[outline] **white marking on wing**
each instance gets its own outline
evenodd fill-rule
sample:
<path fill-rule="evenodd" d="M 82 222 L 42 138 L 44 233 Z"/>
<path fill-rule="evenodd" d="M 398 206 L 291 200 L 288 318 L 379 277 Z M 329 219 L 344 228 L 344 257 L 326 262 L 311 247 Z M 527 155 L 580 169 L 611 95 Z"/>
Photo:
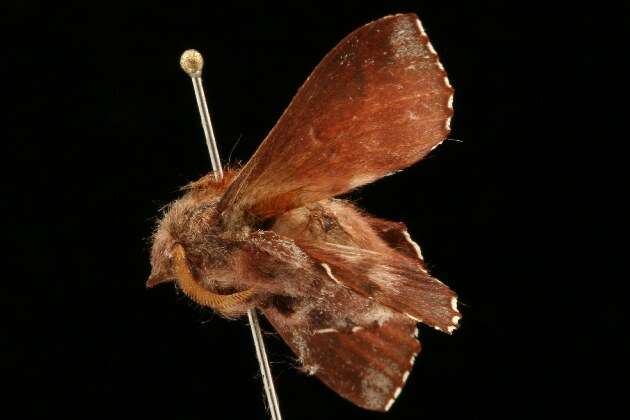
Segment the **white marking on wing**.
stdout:
<path fill-rule="evenodd" d="M 339 331 L 333 328 L 326 328 L 324 329 L 320 329 L 315 331 L 315 334 L 319 334 L 334 333 L 338 332 Z"/>
<path fill-rule="evenodd" d="M 321 265 L 325 270 L 327 274 L 335 283 L 340 284 L 341 284 L 339 280 L 333 275 L 331 270 L 328 264 L 324 263 L 321 263 Z"/>
<path fill-rule="evenodd" d="M 395 401 L 394 397 L 393 399 L 392 397 L 388 402 L 385 407 L 385 411 L 389 411 L 393 405 Z"/>
<path fill-rule="evenodd" d="M 422 323 L 424 321 L 421 319 L 419 319 L 407 313 L 405 313 L 406 316 L 415 321 L 418 322 Z"/>
<path fill-rule="evenodd" d="M 403 384 L 406 383 L 407 380 L 410 374 L 410 370 L 408 371 L 406 371 L 403 375 L 402 380 Z"/>
<path fill-rule="evenodd" d="M 438 143 L 433 146 L 430 150 L 431 151 L 432 151 L 437 148 L 437 147 L 443 143 L 443 141 L 442 141 Z M 450 129 L 450 128 L 447 123 L 447 129 L 451 130 Z"/>
<path fill-rule="evenodd" d="M 418 244 L 414 241 L 412 239 L 408 231 L 404 229 L 403 234 L 406 240 L 411 244 L 420 260 L 424 260 L 422 254 L 421 249 Z"/>
<path fill-rule="evenodd" d="M 426 36 L 426 33 L 424 29 L 422 24 L 419 19 L 416 19 L 416 23 L 422 35 Z"/>
<path fill-rule="evenodd" d="M 410 366 L 413 366 L 415 362 L 416 356 L 416 354 L 413 354 L 410 359 L 409 362 Z"/>

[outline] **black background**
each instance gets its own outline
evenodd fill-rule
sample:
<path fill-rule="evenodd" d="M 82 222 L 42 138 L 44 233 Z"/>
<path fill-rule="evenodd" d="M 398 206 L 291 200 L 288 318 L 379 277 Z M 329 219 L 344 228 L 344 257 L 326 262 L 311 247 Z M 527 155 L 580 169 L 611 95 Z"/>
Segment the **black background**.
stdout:
<path fill-rule="evenodd" d="M 210 2 L 183 1 L 171 4 L 147 2 L 119 5 L 86 2 L 48 7 L 29 1 L 10 6 L 3 26 L 12 34 L 5 39 L 5 119 L 3 182 L 5 221 L 2 308 L 9 312 L 3 319 L 2 366 L 7 387 L 2 408 L 16 416 L 183 418 L 265 418 L 262 390 L 246 321 L 229 322 L 191 304 L 170 285 L 145 291 L 144 284 L 149 272 L 149 239 L 160 208 L 179 195 L 177 188 L 211 169 L 189 79 L 177 65 L 182 50 L 195 47 L 205 55 L 204 82 L 223 161 L 246 161 L 320 58 L 349 32 L 374 19 L 397 12 L 418 13 L 456 90 L 451 138 L 420 164 L 351 194 L 364 209 L 383 218 L 406 221 L 435 275 L 459 293 L 464 315 L 461 329 L 451 337 L 422 326 L 423 351 L 403 392 L 387 418 L 407 419 L 515 417 L 536 415 L 615 412 L 621 388 L 609 384 L 621 374 L 627 345 L 614 337 L 622 333 L 625 316 L 620 277 L 607 276 L 605 260 L 598 264 L 598 275 L 590 275 L 600 242 L 587 237 L 599 228 L 584 208 L 604 194 L 589 174 L 605 172 L 602 150 L 614 136 L 605 135 L 613 102 L 599 95 L 617 96 L 620 56 L 603 52 L 622 38 L 615 34 L 626 12 L 599 5 L 588 8 L 494 2 L 452 4 L 424 1 L 246 4 L 214 5 Z M 267 339 L 285 419 L 379 418 L 383 416 L 353 407 L 317 381 L 294 370 L 291 353 L 275 335 Z"/>

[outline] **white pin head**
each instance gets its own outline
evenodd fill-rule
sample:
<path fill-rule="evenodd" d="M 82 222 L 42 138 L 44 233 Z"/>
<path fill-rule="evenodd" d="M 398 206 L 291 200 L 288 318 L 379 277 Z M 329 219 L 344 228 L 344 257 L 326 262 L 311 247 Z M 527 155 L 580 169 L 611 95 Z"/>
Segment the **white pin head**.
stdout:
<path fill-rule="evenodd" d="M 183 52 L 180 59 L 180 66 L 189 76 L 194 77 L 200 76 L 203 67 L 204 61 L 202 55 L 197 51 L 193 49 L 190 49 Z"/>

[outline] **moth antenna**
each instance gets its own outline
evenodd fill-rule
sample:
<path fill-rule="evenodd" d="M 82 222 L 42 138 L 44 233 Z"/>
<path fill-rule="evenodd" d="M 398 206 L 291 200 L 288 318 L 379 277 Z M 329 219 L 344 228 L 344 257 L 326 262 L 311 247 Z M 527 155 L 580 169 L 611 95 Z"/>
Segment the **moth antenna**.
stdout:
<path fill-rule="evenodd" d="M 235 167 L 231 164 L 232 160 L 232 155 L 240 141 L 243 137 L 243 134 L 241 133 L 232 147 L 228 156 L 228 168 L 232 168 Z"/>
<path fill-rule="evenodd" d="M 223 171 L 216 141 L 206 100 L 202 82 L 201 74 L 204 62 L 203 57 L 198 51 L 192 49 L 184 51 L 180 59 L 180 66 L 191 78 L 207 145 L 216 181 L 223 179 Z M 281 414 L 265 346 L 255 307 L 247 312 L 249 322 L 261 373 L 266 397 L 272 420 L 282 420 Z"/>

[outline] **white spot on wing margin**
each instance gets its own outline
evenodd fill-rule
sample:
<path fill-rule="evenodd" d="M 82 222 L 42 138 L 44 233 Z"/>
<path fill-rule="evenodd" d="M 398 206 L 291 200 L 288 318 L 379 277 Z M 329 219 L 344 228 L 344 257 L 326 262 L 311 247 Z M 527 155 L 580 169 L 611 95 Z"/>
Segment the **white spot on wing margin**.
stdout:
<path fill-rule="evenodd" d="M 443 141 L 442 141 L 438 143 L 431 148 L 430 151 L 432 151 L 437 148 L 437 147 L 443 143 Z M 447 129 L 450 130 L 450 127 L 448 121 L 447 124 Z M 449 119 L 450 121 L 450 118 Z"/>
<path fill-rule="evenodd" d="M 411 244 L 420 260 L 424 260 L 421 250 L 418 244 L 414 241 L 412 239 L 408 231 L 404 229 L 403 234 L 406 240 Z"/>
<path fill-rule="evenodd" d="M 407 380 L 410 374 L 410 370 L 409 370 L 405 372 L 402 378 L 403 384 L 406 383 Z"/>
<path fill-rule="evenodd" d="M 421 323 L 423 323 L 423 320 L 421 319 L 419 319 L 407 313 L 405 313 L 406 316 L 415 321 Z"/>
<path fill-rule="evenodd" d="M 413 354 L 410 359 L 409 362 L 410 366 L 413 366 L 415 362 L 416 356 L 416 354 Z"/>
<path fill-rule="evenodd" d="M 426 36 L 427 36 L 422 24 L 419 19 L 416 19 L 416 23 L 421 33 L 421 35 Z"/>

